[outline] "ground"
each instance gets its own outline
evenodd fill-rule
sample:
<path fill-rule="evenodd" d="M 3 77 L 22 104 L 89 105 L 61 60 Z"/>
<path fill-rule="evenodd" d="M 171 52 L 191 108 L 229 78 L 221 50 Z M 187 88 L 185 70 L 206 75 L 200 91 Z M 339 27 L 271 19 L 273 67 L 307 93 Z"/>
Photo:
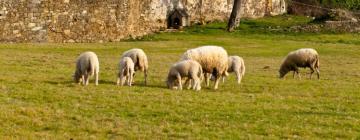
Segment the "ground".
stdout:
<path fill-rule="evenodd" d="M 255 20 L 243 20 L 241 27 L 234 33 L 224 32 L 225 23 L 215 23 L 204 26 L 196 26 L 179 33 L 161 33 L 138 40 L 115 43 L 93 44 L 0 44 L 0 139 L 35 139 L 39 138 L 52 139 L 165 139 L 239 139 L 279 138 L 290 139 L 360 139 L 360 47 L 359 34 L 317 33 L 294 33 L 272 31 L 273 27 L 287 28 L 295 24 L 306 24 L 311 21 L 305 17 L 282 16 Z M 246 74 L 241 85 L 236 85 L 234 73 L 216 90 L 205 87 L 199 92 L 188 90 L 179 91 L 166 89 L 165 81 L 169 67 L 179 59 L 182 53 L 191 48 L 209 44 L 224 46 L 229 54 L 242 56 L 247 67 Z M 293 79 L 290 73 L 282 80 L 278 79 L 278 70 L 282 60 L 289 51 L 307 47 L 315 48 L 320 54 L 321 80 L 308 80 L 309 69 L 301 69 L 302 79 Z M 148 54 L 150 67 L 148 87 L 143 85 L 143 73 L 136 72 L 136 85 L 132 87 L 123 87 L 115 86 L 118 61 L 121 53 L 132 48 L 142 48 Z M 75 84 L 72 80 L 76 57 L 82 52 L 91 50 L 97 53 L 100 61 L 100 77 L 99 86 L 95 86 L 93 81 L 86 87 Z"/>

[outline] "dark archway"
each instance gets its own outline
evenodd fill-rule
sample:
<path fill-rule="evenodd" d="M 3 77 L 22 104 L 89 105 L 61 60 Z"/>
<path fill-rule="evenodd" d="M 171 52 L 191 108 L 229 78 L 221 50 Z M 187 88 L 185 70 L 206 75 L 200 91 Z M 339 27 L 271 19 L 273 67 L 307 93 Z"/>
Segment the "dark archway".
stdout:
<path fill-rule="evenodd" d="M 181 25 L 181 20 L 177 17 L 176 17 L 173 22 L 173 26 L 175 29 L 179 29 L 179 28 L 182 24 Z"/>
<path fill-rule="evenodd" d="M 183 10 L 175 9 L 168 17 L 168 28 L 171 29 L 179 29 L 183 27 L 184 26 L 188 26 L 187 22 L 189 18 L 189 17 L 185 10 Z"/>

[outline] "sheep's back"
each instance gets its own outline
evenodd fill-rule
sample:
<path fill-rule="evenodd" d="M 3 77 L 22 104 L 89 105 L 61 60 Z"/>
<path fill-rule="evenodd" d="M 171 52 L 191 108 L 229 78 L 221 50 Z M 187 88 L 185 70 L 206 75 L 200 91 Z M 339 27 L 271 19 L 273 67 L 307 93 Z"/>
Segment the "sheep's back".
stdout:
<path fill-rule="evenodd" d="M 227 69 L 228 65 L 228 57 L 227 53 L 222 47 L 212 46 L 202 46 L 204 47 L 194 48 L 196 49 L 191 49 L 185 52 L 182 57 L 182 60 L 187 60 L 189 59 L 197 61 L 202 67 L 205 72 L 212 72 L 213 70 L 213 68 L 217 68 L 221 71 L 223 71 Z"/>
<path fill-rule="evenodd" d="M 310 65 L 312 63 L 318 59 L 318 54 L 316 50 L 308 48 L 303 48 L 305 49 L 300 49 L 289 53 L 284 62 L 285 64 L 294 63 L 298 66 L 303 67 Z"/>
<path fill-rule="evenodd" d="M 142 69 L 148 69 L 148 62 L 147 57 L 145 53 L 142 49 L 140 49 L 134 48 L 136 49 L 132 49 L 127 51 L 122 54 L 121 58 L 128 57 L 130 57 L 135 65 L 136 67 L 137 65 L 140 69 L 144 70 Z M 139 58 L 139 63 L 138 61 Z"/>
<path fill-rule="evenodd" d="M 86 72 L 92 73 L 94 70 L 99 71 L 99 63 L 97 55 L 93 52 L 85 52 L 83 53 L 78 57 L 77 62 L 77 66 L 79 70 L 83 72 L 88 71 Z"/>

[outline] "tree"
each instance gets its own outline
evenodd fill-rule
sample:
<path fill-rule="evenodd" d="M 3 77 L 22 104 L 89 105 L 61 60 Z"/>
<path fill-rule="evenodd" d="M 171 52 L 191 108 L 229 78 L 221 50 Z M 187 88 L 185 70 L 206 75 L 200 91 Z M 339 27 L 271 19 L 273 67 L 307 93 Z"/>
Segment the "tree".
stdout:
<path fill-rule="evenodd" d="M 240 19 L 241 15 L 240 14 L 241 10 L 240 12 L 241 8 L 241 0 L 234 0 L 234 4 L 233 7 L 229 20 L 227 30 L 230 32 L 234 31 L 236 27 L 238 27 L 240 23 Z"/>

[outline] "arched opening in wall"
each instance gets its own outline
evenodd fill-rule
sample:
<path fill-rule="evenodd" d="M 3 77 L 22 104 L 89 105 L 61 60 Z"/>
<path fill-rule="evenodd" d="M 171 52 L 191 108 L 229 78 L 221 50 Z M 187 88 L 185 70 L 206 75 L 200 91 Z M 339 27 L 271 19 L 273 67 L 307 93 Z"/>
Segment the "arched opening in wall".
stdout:
<path fill-rule="evenodd" d="M 190 20 L 188 20 L 189 17 L 185 10 L 177 9 L 175 9 L 168 17 L 168 29 L 180 29 L 184 26 L 188 26 L 190 24 L 186 23 Z"/>
<path fill-rule="evenodd" d="M 173 26 L 175 29 L 179 29 L 179 28 L 182 24 L 181 25 L 181 20 L 179 18 L 175 18 L 173 22 Z"/>

